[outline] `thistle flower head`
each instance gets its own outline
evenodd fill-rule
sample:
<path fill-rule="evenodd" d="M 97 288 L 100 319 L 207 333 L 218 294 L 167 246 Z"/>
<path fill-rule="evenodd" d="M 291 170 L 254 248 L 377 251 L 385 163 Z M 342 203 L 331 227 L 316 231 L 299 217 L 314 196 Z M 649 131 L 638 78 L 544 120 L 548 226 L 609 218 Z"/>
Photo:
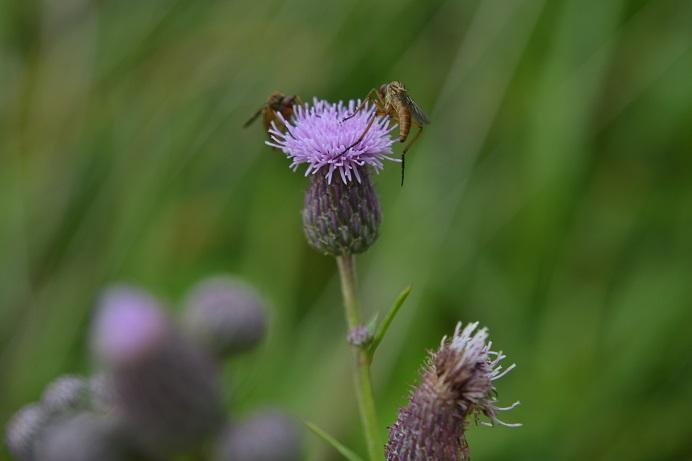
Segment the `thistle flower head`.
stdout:
<path fill-rule="evenodd" d="M 291 167 L 295 170 L 300 164 L 307 164 L 305 175 L 322 174 L 330 185 L 335 173 L 344 184 L 354 180 L 361 181 L 359 168 L 370 166 L 378 171 L 382 169 L 384 160 L 399 161 L 391 157 L 393 140 L 390 134 L 393 128 L 386 117 L 377 118 L 362 139 L 356 143 L 366 129 L 376 108 L 367 104 L 365 108 L 353 115 L 361 101 L 350 100 L 347 105 L 342 102 L 332 103 L 322 100 L 315 99 L 312 105 L 295 106 L 294 120 L 287 120 L 279 113 L 277 114 L 286 128 L 285 134 L 274 124 L 269 131 L 271 138 L 266 144 L 280 149 L 292 160 Z"/>
<path fill-rule="evenodd" d="M 440 377 L 444 379 L 457 394 L 460 404 L 466 407 L 467 412 L 485 415 L 490 421 L 485 424 L 492 426 L 497 424 L 509 427 L 517 427 L 522 424 L 508 424 L 497 418 L 497 412 L 507 409 L 496 405 L 496 391 L 493 382 L 509 373 L 516 365 L 512 364 L 506 368 L 499 363 L 507 357 L 501 351 L 497 352 L 491 350 L 492 342 L 488 341 L 488 332 L 486 328 L 477 329 L 478 322 L 468 324 L 463 330 L 461 322 L 457 325 L 453 338 L 449 341 L 444 340 L 435 358 L 435 368 L 441 373 Z M 512 405 L 513 409 L 520 402 L 516 402 Z"/>
<path fill-rule="evenodd" d="M 459 323 L 451 339 L 444 338 L 438 351 L 432 353 L 422 372 L 421 382 L 412 392 L 408 405 L 400 410 L 396 423 L 390 427 L 389 438 L 385 452 L 388 461 L 421 461 L 431 459 L 459 461 L 468 459 L 468 449 L 464 436 L 467 417 L 472 416 L 477 420 L 484 415 L 490 421 L 482 423 L 490 426 L 497 424 L 512 427 L 520 425 L 504 423 L 497 416 L 498 412 L 513 409 L 519 402 L 503 408 L 497 405 L 495 388 L 493 383 L 514 368 L 514 363 L 505 369 L 500 363 L 505 357 L 501 352 L 491 351 L 492 343 L 488 341 L 488 334 L 485 328 L 477 330 L 478 322 L 469 324 L 463 329 Z"/>
<path fill-rule="evenodd" d="M 191 289 L 186 298 L 183 321 L 187 332 L 207 350 L 218 357 L 251 349 L 258 344 L 265 335 L 267 324 L 264 302 L 258 293 L 249 285 L 229 276 L 216 276 L 203 280 Z"/>

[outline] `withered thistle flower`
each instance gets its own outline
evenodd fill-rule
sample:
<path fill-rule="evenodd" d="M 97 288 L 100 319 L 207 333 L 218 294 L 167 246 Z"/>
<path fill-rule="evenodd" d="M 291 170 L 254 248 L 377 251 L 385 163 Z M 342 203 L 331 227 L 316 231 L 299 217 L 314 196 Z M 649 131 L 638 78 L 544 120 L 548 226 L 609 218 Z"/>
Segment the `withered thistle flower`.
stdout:
<path fill-rule="evenodd" d="M 191 289 L 186 298 L 183 319 L 185 331 L 208 351 L 218 357 L 222 357 L 251 349 L 259 343 L 266 333 L 267 324 L 265 303 L 257 292 L 248 284 L 229 276 L 216 276 L 203 280 Z"/>
<path fill-rule="evenodd" d="M 128 435 L 144 449 L 154 453 L 173 453 L 196 448 L 216 431 L 223 419 L 221 398 L 214 368 L 206 356 L 181 336 L 161 309 L 157 301 L 145 292 L 131 287 L 117 287 L 107 291 L 93 326 L 93 345 L 97 355 L 105 365 L 108 378 L 112 387 L 113 415 L 121 420 Z"/>
<path fill-rule="evenodd" d="M 390 427 L 385 453 L 387 461 L 459 461 L 468 459 L 468 448 L 464 435 L 465 428 L 469 417 L 479 418 L 484 415 L 490 421 L 482 423 L 490 426 L 498 424 L 514 428 L 520 424 L 507 424 L 497 417 L 498 412 L 512 409 L 517 406 L 519 401 L 505 408 L 497 406 L 493 382 L 503 376 L 514 368 L 514 363 L 504 370 L 500 362 L 506 357 L 500 352 L 492 351 L 486 328 L 477 330 L 478 322 L 469 324 L 462 330 L 459 322 L 452 339 L 443 338 L 439 351 L 431 354 L 421 373 L 421 382 L 411 393 L 408 405 L 400 410 L 397 421 Z"/>

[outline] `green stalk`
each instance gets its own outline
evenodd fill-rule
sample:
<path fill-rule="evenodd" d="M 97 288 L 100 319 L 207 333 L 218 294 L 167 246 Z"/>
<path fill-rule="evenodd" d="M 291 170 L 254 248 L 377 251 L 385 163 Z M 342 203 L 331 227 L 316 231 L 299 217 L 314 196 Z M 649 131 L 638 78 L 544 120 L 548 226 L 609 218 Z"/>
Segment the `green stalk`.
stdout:
<path fill-rule="evenodd" d="M 354 379 L 360 415 L 366 441 L 369 459 L 373 461 L 379 461 L 383 459 L 384 446 L 381 442 L 375 407 L 370 370 L 370 358 L 366 345 L 362 346 L 353 346 L 354 360 Z M 350 330 L 360 324 L 360 319 L 356 291 L 355 262 L 353 255 L 345 255 L 336 258 L 339 271 L 347 323 Z"/>

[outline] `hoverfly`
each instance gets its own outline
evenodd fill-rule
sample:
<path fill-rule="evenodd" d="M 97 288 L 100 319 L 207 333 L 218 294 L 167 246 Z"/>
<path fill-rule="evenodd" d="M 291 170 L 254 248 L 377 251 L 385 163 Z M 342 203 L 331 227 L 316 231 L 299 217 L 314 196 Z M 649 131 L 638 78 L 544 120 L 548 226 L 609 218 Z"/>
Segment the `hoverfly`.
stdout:
<path fill-rule="evenodd" d="M 409 95 L 404 85 L 398 81 L 392 81 L 370 90 L 362 104 L 351 114 L 345 120 L 349 119 L 365 107 L 366 102 L 370 101 L 375 105 L 376 110 L 363 133 L 354 143 L 344 150 L 344 153 L 359 143 L 371 127 L 376 117 L 387 115 L 399 124 L 399 139 L 402 143 L 407 140 L 411 127 L 415 126 L 419 128 L 418 132 L 404 148 L 401 154 L 401 185 L 404 181 L 405 161 L 405 155 L 420 136 L 424 126 L 430 123 L 429 118 L 418 105 Z"/>
<path fill-rule="evenodd" d="M 297 95 L 287 96 L 280 92 L 276 91 L 271 94 L 264 105 L 260 108 L 257 111 L 243 126 L 245 128 L 249 127 L 260 115 L 263 115 L 263 122 L 264 128 L 268 135 L 273 122 L 276 122 L 277 129 L 284 131 L 286 127 L 278 116 L 279 112 L 283 116 L 285 120 L 289 120 L 293 116 L 294 106 L 304 103 Z"/>

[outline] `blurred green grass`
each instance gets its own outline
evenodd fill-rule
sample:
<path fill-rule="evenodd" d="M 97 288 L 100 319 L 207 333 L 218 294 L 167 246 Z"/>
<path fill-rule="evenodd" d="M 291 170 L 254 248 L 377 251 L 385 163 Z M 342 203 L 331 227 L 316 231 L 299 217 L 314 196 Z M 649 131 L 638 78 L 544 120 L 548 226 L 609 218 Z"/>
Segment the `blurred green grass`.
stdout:
<path fill-rule="evenodd" d="M 279 404 L 363 451 L 348 372 L 349 361 L 333 262 L 309 249 L 303 240 L 299 214 L 306 179 L 287 170 L 287 161 L 265 147 L 260 127 L 242 131 L 241 125 L 272 90 L 331 99 L 359 97 L 384 80 L 402 79 L 433 121 L 408 159 L 407 185 L 400 189 L 395 164 L 376 179 L 385 215 L 379 243 L 359 260 L 363 304 L 372 312 L 387 306 L 405 284 L 413 284 L 414 292 L 385 340 L 373 367 L 383 427 L 393 421 L 426 354 L 460 320 L 480 320 L 519 368 L 499 384 L 500 400 L 520 399 L 523 405 L 506 418 L 525 423 L 519 430 L 472 428 L 469 437 L 475 460 L 581 459 L 676 460 L 692 458 L 689 410 L 692 406 L 692 282 L 692 3 L 685 0 L 506 0 L 266 1 L 0 0 L 0 371 L 0 424 L 25 403 L 38 397 L 45 383 L 60 373 L 89 371 L 87 325 L 98 292 L 108 283 L 122 279 L 146 286 L 175 305 L 188 286 L 205 275 L 228 270 L 254 282 L 273 303 L 271 334 L 260 350 L 230 363 L 226 374 L 234 412 L 239 415 L 258 405 Z M 307 435 L 309 459 L 339 459 L 323 443 Z"/>

